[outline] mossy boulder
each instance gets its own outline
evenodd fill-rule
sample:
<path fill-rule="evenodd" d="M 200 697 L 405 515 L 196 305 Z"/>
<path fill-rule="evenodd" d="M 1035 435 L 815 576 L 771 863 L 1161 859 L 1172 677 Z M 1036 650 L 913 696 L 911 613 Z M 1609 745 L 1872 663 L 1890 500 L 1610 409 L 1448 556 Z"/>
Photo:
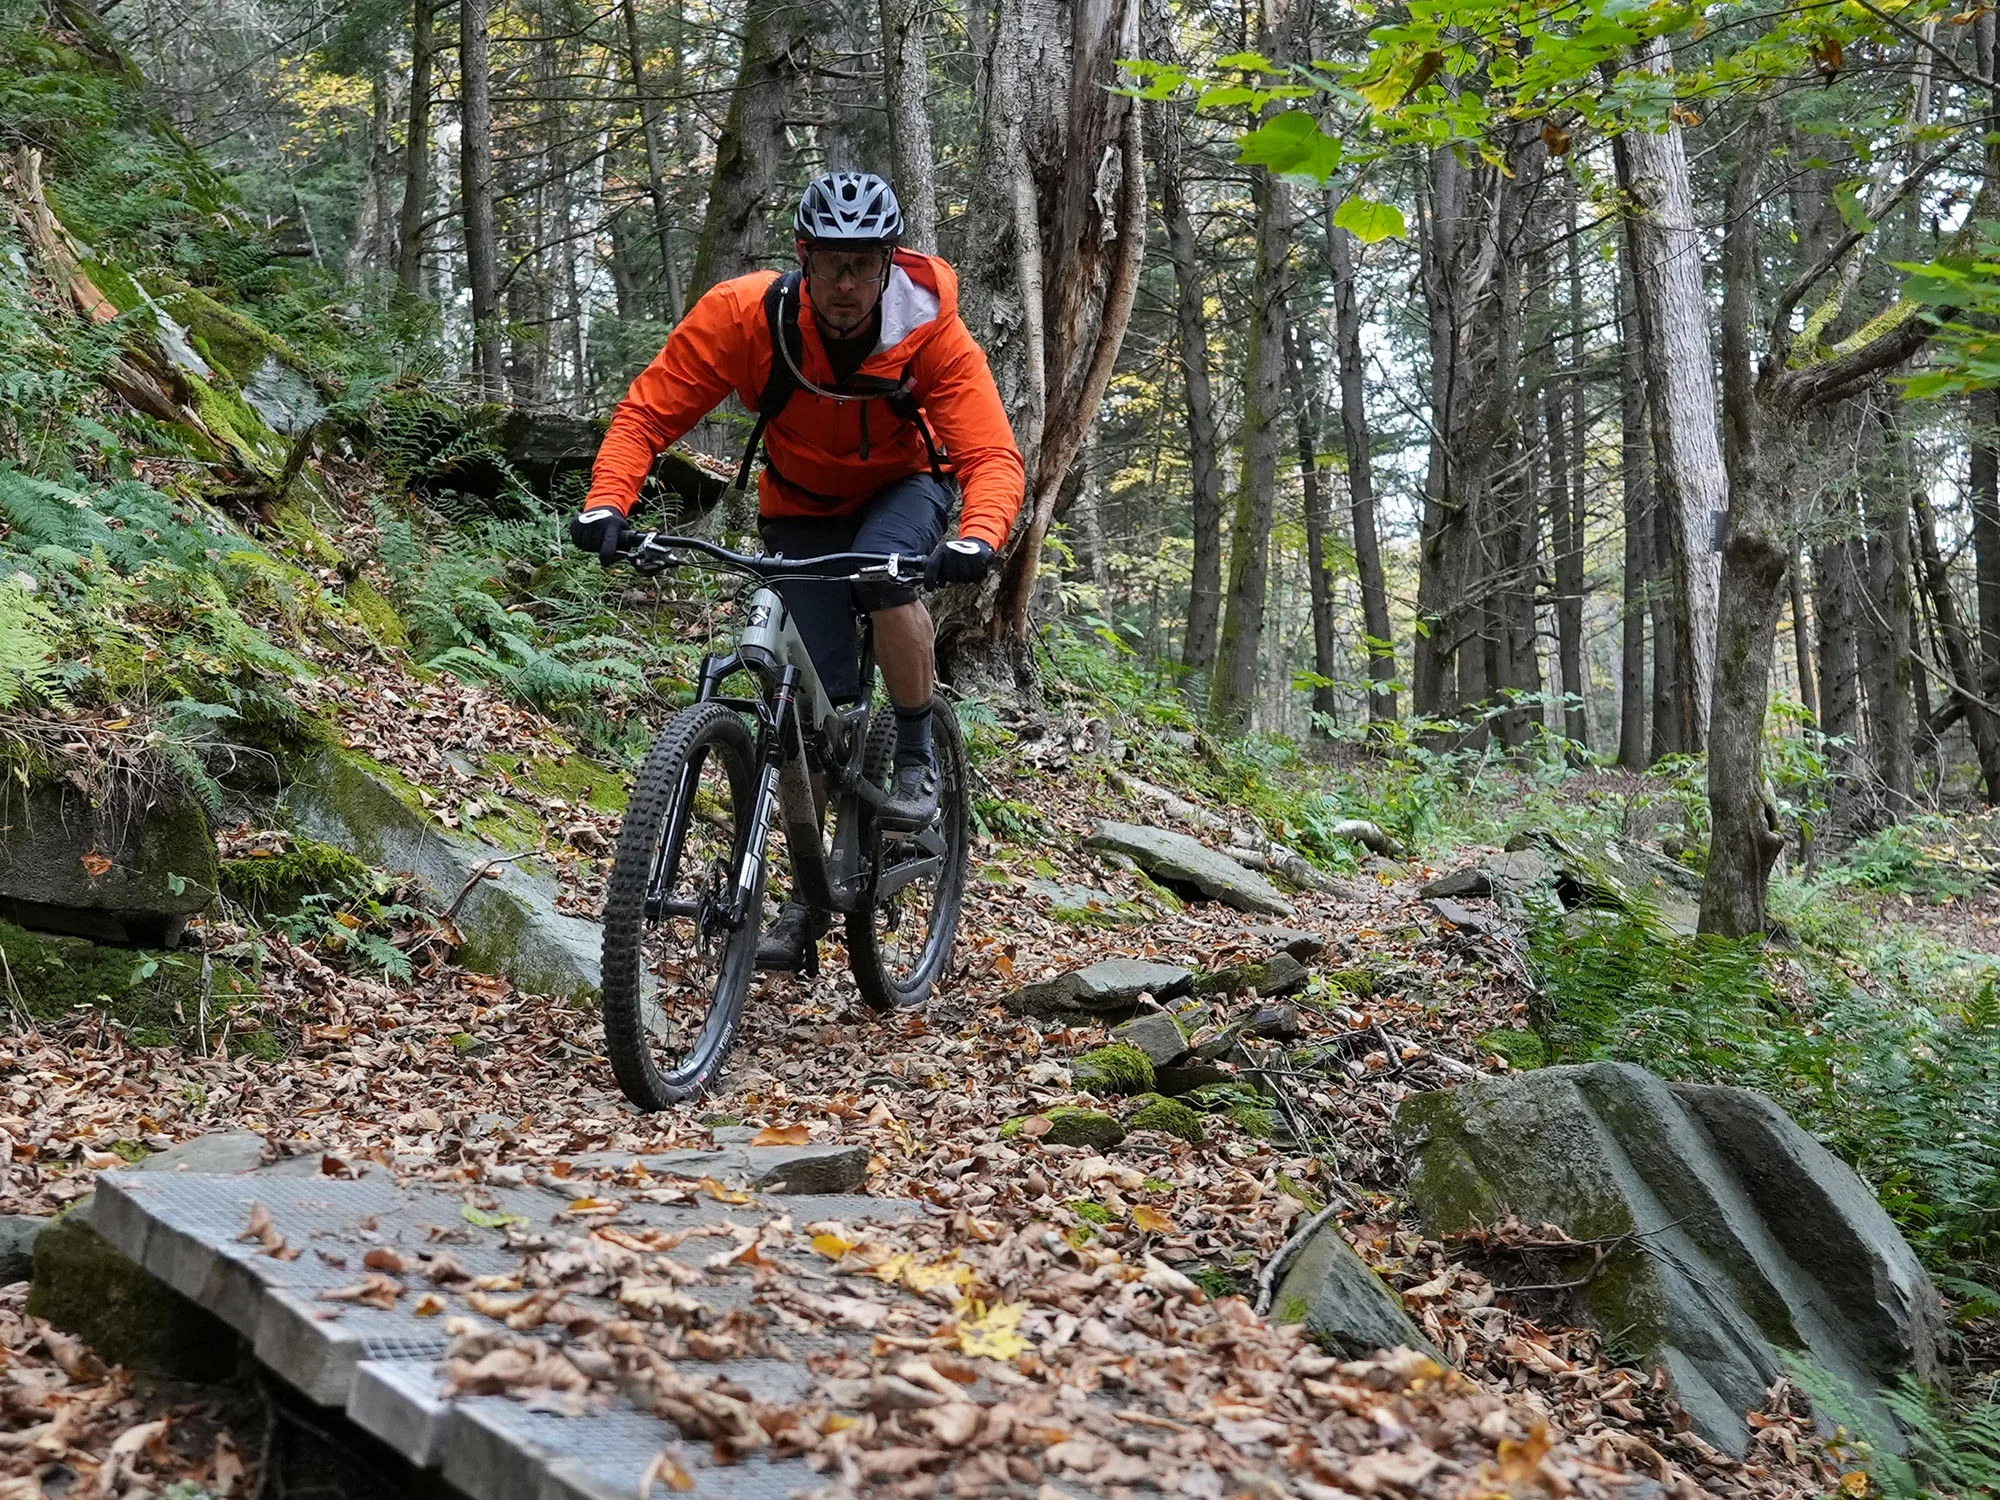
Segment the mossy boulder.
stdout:
<path fill-rule="evenodd" d="M 11 780 L 0 796 L 0 911 L 30 925 L 111 942 L 170 944 L 178 940 L 187 918 L 208 906 L 217 885 L 217 849 L 206 811 L 178 785 L 122 787 L 115 795 L 95 802 L 64 782 L 34 781 L 24 788 Z"/>
<path fill-rule="evenodd" d="M 1444 1364 L 1444 1358 L 1416 1326 L 1399 1298 L 1352 1249 L 1337 1223 L 1327 1222 L 1315 1230 L 1287 1267 L 1272 1304 L 1274 1322 L 1302 1324 L 1331 1351 L 1350 1356 L 1366 1356 L 1380 1349 L 1404 1347 L 1424 1353 Z"/>
<path fill-rule="evenodd" d="M 1194 1144 L 1202 1144 L 1206 1138 L 1199 1113 L 1181 1102 L 1155 1094 L 1149 1094 L 1136 1099 L 1135 1106 L 1126 1116 L 1123 1123 L 1128 1131 L 1151 1130 L 1166 1133 Z"/>
<path fill-rule="evenodd" d="M 1072 1075 L 1076 1089 L 1100 1095 L 1133 1095 L 1153 1092 L 1155 1088 L 1154 1064 L 1145 1051 L 1128 1043 L 1115 1043 L 1086 1052 L 1078 1057 L 1072 1066 Z"/>
<path fill-rule="evenodd" d="M 562 996 L 592 995 L 600 986 L 601 926 L 560 910 L 557 873 L 539 860 L 503 857 L 534 850 L 539 823 L 498 813 L 479 821 L 474 832 L 449 829 L 426 811 L 415 787 L 398 773 L 354 751 L 328 747 L 314 755 L 285 794 L 284 806 L 295 827 L 377 869 L 411 875 L 441 911 L 465 893 L 454 918 L 462 940 L 457 959 L 475 971 L 505 975 L 525 991 Z"/>
<path fill-rule="evenodd" d="M 237 1365 L 238 1337 L 219 1319 L 116 1251 L 89 1223 L 87 1198 L 42 1229 L 35 1240 L 28 1312 L 84 1339 L 102 1359 L 142 1374 L 207 1383 L 228 1379 Z"/>
<path fill-rule="evenodd" d="M 331 845 L 307 838 L 297 840 L 289 851 L 223 861 L 219 871 L 222 894 L 256 915 L 282 914 L 297 911 L 306 896 L 322 893 L 345 897 L 367 891 L 373 877 L 369 866 L 358 858 Z"/>
<path fill-rule="evenodd" d="M 141 1045 L 166 1045 L 192 1031 L 202 1008 L 205 986 L 207 1008 L 212 1025 L 253 1000 L 257 989 L 252 979 L 228 963 L 210 961 L 205 981 L 201 953 L 98 945 L 82 939 L 32 932 L 0 919 L 0 948 L 11 983 L 9 998 L 37 1021 L 58 1021 L 77 1008 L 101 1007 Z"/>
<path fill-rule="evenodd" d="M 1116 1146 L 1124 1139 L 1125 1130 L 1113 1116 L 1099 1111 L 1070 1107 L 1057 1107 L 1045 1111 L 1042 1116 L 1050 1122 L 1050 1129 L 1038 1138 L 1049 1144 L 1086 1147 L 1102 1150 Z M 1002 1127 L 1001 1136 L 1008 1139 L 1020 1137 L 1027 1122 L 1036 1116 L 1022 1116 L 1008 1121 Z"/>
<path fill-rule="evenodd" d="M 1414 1167 L 1407 1194 L 1432 1234 L 1451 1234 L 1513 1214 L 1526 1223 L 1552 1223 L 1586 1244 L 1534 1280 L 1576 1282 L 1577 1309 L 1667 1375 L 1697 1431 L 1716 1446 L 1741 1455 L 1753 1436 L 1743 1414 L 1759 1408 L 1783 1368 L 1781 1350 L 1801 1354 L 1860 1393 L 1879 1391 L 1907 1372 L 1929 1380 L 1938 1375 L 1943 1321 L 1938 1295 L 1916 1257 L 1862 1181 L 1761 1095 L 1739 1089 L 1669 1084 L 1630 1064 L 1599 1063 L 1498 1077 L 1405 1100 L 1395 1117 L 1398 1145 Z"/>
<path fill-rule="evenodd" d="M 1203 995 L 1234 995 L 1247 990 L 1265 998 L 1294 994 L 1306 989 L 1311 974 L 1304 965 L 1289 953 L 1281 950 L 1263 961 L 1235 966 L 1198 976 L 1195 991 Z"/>

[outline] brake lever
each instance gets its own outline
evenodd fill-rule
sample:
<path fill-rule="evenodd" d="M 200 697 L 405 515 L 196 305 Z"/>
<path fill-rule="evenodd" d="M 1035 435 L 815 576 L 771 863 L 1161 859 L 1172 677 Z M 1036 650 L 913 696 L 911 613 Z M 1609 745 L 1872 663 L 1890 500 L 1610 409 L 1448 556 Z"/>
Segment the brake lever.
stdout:
<path fill-rule="evenodd" d="M 652 576 L 674 569 L 681 565 L 681 560 L 675 557 L 670 548 L 658 542 L 656 533 L 648 533 L 631 555 L 634 571 L 642 575 Z"/>

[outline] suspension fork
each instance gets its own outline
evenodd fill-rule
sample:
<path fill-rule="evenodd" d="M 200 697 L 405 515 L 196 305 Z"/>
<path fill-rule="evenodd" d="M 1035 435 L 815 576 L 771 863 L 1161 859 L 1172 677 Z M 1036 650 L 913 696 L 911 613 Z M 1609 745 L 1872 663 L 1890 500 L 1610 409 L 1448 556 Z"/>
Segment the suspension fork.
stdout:
<path fill-rule="evenodd" d="M 758 875 L 767 860 L 769 839 L 775 824 L 782 766 L 786 751 L 786 733 L 796 711 L 798 668 L 788 665 L 781 669 L 775 692 L 771 696 L 771 713 L 759 737 L 758 782 L 746 844 L 737 872 L 730 913 L 730 926 L 735 930 L 756 915 L 749 910 L 758 882 Z"/>

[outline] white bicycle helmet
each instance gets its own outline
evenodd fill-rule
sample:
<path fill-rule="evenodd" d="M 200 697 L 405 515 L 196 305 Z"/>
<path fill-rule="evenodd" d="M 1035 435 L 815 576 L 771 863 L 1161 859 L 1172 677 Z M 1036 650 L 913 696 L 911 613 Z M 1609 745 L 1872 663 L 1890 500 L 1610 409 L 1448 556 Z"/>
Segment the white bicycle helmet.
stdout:
<path fill-rule="evenodd" d="M 807 186 L 794 219 L 798 237 L 812 241 L 893 242 L 899 239 L 904 228 L 899 205 L 891 186 L 878 175 L 856 172 L 836 172 L 822 175 Z"/>

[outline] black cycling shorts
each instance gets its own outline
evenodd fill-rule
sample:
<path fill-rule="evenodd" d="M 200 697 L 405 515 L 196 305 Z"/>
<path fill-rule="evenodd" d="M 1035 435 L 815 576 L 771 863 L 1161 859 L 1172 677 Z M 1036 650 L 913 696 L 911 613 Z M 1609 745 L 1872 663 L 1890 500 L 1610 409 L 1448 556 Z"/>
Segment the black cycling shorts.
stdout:
<path fill-rule="evenodd" d="M 845 552 L 896 554 L 906 558 L 928 558 L 944 537 L 957 496 L 955 486 L 922 472 L 886 485 L 859 511 L 840 517 L 762 517 L 758 525 L 766 553 L 800 558 Z M 837 581 L 791 580 L 776 584 L 807 647 L 828 697 L 836 703 L 856 700 L 861 694 L 859 650 L 856 629 L 858 615 L 907 604 L 920 597 L 916 586 L 880 583 L 852 584 Z"/>

